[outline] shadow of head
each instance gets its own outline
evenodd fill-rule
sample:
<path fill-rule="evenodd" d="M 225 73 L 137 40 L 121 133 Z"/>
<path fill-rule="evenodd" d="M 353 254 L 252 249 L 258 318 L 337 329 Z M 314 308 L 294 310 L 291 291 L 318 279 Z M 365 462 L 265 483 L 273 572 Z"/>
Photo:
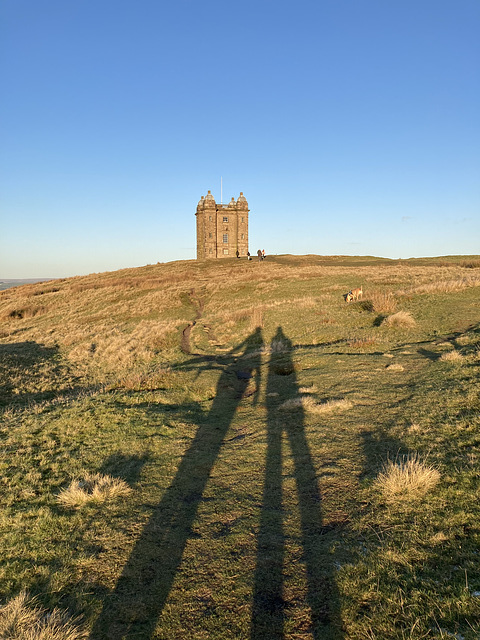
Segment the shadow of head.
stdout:
<path fill-rule="evenodd" d="M 138 455 L 129 455 L 121 452 L 117 452 L 109 456 L 102 465 L 100 472 L 115 477 L 123 479 L 131 485 L 135 484 L 139 481 L 143 466 L 147 463 L 149 458 L 148 454 Z"/>
<path fill-rule="evenodd" d="M 275 335 L 271 342 L 270 347 L 271 354 L 270 367 L 274 374 L 282 376 L 290 376 L 295 370 L 291 355 L 293 348 L 292 342 L 290 340 L 284 333 L 282 327 L 278 327 Z"/>
<path fill-rule="evenodd" d="M 54 358 L 58 353 L 58 346 L 48 347 L 33 341 L 4 344 L 0 345 L 0 363 L 4 363 L 28 366 Z"/>

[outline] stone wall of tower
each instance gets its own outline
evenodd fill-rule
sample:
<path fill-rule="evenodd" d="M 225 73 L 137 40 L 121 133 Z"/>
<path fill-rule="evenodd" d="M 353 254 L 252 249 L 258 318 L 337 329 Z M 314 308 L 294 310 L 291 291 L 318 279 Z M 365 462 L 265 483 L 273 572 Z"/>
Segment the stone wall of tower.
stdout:
<path fill-rule="evenodd" d="M 209 190 L 207 196 L 201 198 L 196 211 L 197 225 L 197 259 L 224 258 L 235 257 L 238 249 L 240 256 L 246 256 L 248 251 L 248 204 L 242 192 L 236 202 L 233 197 L 228 205 L 217 204 Z"/>

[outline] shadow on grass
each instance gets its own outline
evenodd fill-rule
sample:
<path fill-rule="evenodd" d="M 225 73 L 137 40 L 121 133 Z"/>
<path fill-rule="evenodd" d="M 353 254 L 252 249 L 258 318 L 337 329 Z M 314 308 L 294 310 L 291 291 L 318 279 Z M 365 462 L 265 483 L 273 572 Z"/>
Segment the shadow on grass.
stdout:
<path fill-rule="evenodd" d="M 91 633 L 91 638 L 108 638 L 113 640 L 133 638 L 146 640 L 152 637 L 169 594 L 187 543 L 192 534 L 192 528 L 205 488 L 231 422 L 249 383 L 249 379 L 237 376 L 236 353 L 252 354 L 248 361 L 250 369 L 260 371 L 262 338 L 259 328 L 222 360 L 225 365 L 218 381 L 216 393 L 211 409 L 201 420 L 196 434 L 180 463 L 175 477 L 141 533 L 114 589 L 107 599 Z M 256 387 L 260 387 L 260 380 L 256 379 Z"/>
<path fill-rule="evenodd" d="M 104 462 L 99 470 L 103 474 L 107 474 L 111 476 L 123 479 L 131 486 L 138 483 L 143 467 L 148 461 L 148 455 L 127 455 L 121 452 L 118 452 L 110 455 Z"/>
<path fill-rule="evenodd" d="M 278 640 L 284 638 L 284 628 L 288 603 L 284 601 L 285 543 L 282 479 L 283 475 L 282 436 L 286 433 L 294 464 L 294 470 L 300 514 L 303 555 L 306 569 L 307 599 L 311 614 L 311 632 L 315 640 L 339 639 L 343 637 L 339 612 L 339 599 L 333 575 L 327 533 L 332 528 L 322 526 L 322 500 L 316 477 L 316 473 L 304 426 L 304 413 L 301 407 L 287 414 L 278 411 L 279 404 L 289 399 L 298 398 L 298 388 L 292 358 L 292 344 L 279 327 L 271 345 L 284 344 L 283 350 L 272 354 L 269 365 L 267 388 L 267 448 L 263 496 L 258 543 L 251 626 L 251 640 Z"/>
<path fill-rule="evenodd" d="M 70 373 L 67 366 L 63 363 L 57 346 L 49 347 L 33 341 L 27 341 L 0 345 L 0 412 L 10 408 L 22 409 L 43 403 L 57 402 L 76 399 L 87 393 L 93 393 L 101 389 L 101 385 L 90 385 L 78 384 L 78 378 Z M 62 388 L 57 388 L 60 383 Z"/>
<path fill-rule="evenodd" d="M 18 343 L 4 344 L 0 345 L 0 406 L 4 406 L 11 403 L 20 404 L 27 401 L 33 401 L 37 402 L 45 399 L 45 396 L 52 397 L 55 393 L 29 393 L 21 394 L 15 393 L 15 385 L 11 382 L 14 375 L 20 375 L 31 368 L 46 362 L 55 360 L 58 354 L 58 347 L 48 347 L 33 341 L 27 341 Z"/>

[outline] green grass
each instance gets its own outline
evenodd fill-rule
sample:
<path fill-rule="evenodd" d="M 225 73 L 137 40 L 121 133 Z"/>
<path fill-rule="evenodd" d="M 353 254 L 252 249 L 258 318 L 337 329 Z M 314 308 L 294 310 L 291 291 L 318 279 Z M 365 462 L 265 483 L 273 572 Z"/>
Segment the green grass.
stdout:
<path fill-rule="evenodd" d="M 213 263 L 180 262 L 21 287 L 0 293 L 0 391 L 1 429 L 0 593 L 5 603 L 25 591 L 36 597 L 37 607 L 68 612 L 78 628 L 94 639 L 331 639 L 478 638 L 480 632 L 479 521 L 480 403 L 479 399 L 480 325 L 478 256 L 392 261 L 369 257 L 270 256 L 263 263 L 229 260 Z M 416 459 L 436 469 L 440 478 L 427 490 L 386 497 L 380 481 L 388 461 Z M 116 499 L 63 505 L 58 496 L 74 482 L 99 474 L 123 481 L 132 489 Z M 363 284 L 364 301 L 345 305 L 341 294 Z M 382 323 L 386 315 L 409 313 L 416 323 Z M 189 353 L 181 350 L 182 332 L 190 323 Z M 42 312 L 12 316 L 11 311 L 41 308 Z M 378 310 L 386 295 L 394 311 Z M 455 350 L 461 358 L 441 357 Z"/>

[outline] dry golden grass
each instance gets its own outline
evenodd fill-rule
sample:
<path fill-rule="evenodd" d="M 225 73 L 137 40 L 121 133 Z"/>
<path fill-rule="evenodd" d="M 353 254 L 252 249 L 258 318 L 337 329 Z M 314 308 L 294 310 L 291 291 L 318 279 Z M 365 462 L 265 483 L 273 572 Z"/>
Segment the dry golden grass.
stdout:
<path fill-rule="evenodd" d="M 170 387 L 175 377 L 169 368 L 156 369 L 154 372 L 144 371 L 131 371 L 126 373 L 113 382 L 110 388 L 121 389 L 129 391 L 154 390 L 163 387 Z"/>
<path fill-rule="evenodd" d="M 251 315 L 250 320 L 250 329 L 252 330 L 258 328 L 264 328 L 264 316 L 262 308 L 255 307 Z"/>
<path fill-rule="evenodd" d="M 41 306 L 26 305 L 26 306 L 17 307 L 8 309 L 8 307 L 4 312 L 3 319 L 11 319 L 15 320 L 24 319 L 29 319 L 41 314 L 45 313 L 45 307 Z"/>
<path fill-rule="evenodd" d="M 463 358 L 462 354 L 456 350 L 452 350 L 442 354 L 440 358 L 441 361 L 453 362 L 457 362 L 462 360 Z"/>
<path fill-rule="evenodd" d="M 81 640 L 88 637 L 88 632 L 80 627 L 77 620 L 73 620 L 64 612 L 56 608 L 50 612 L 40 607 L 33 598 L 22 592 L 0 608 L 0 639 L 5 640 Z"/>
<path fill-rule="evenodd" d="M 463 274 L 455 278 L 445 279 L 436 279 L 402 290 L 396 291 L 397 295 L 427 294 L 446 293 L 461 291 L 470 287 L 480 286 L 480 275 L 476 273 L 472 273 L 467 275 Z"/>
<path fill-rule="evenodd" d="M 376 339 L 373 337 L 367 337 L 363 338 L 356 338 L 348 341 L 347 345 L 355 349 L 367 348 L 376 344 Z"/>
<path fill-rule="evenodd" d="M 370 304 L 372 311 L 379 314 L 392 313 L 396 310 L 397 306 L 397 302 L 395 296 L 390 292 L 385 292 L 373 291 L 369 293 L 368 297 L 365 302 L 366 304 Z"/>
<path fill-rule="evenodd" d="M 317 393 L 318 391 L 318 389 L 316 385 L 309 385 L 311 386 L 300 387 L 299 389 L 299 393 L 302 394 L 310 394 Z"/>
<path fill-rule="evenodd" d="M 0 292 L 0 340 L 15 342 L 34 342 L 56 349 L 72 374 L 90 378 L 93 382 L 125 376 L 133 369 L 150 362 L 161 353 L 173 354 L 180 344 L 182 328 L 195 318 L 197 304 L 201 299 L 203 319 L 211 328 L 216 341 L 222 346 L 241 339 L 258 327 L 268 330 L 271 319 L 279 315 L 288 315 L 292 309 L 316 313 L 315 326 L 319 335 L 325 326 L 342 323 L 339 313 L 339 294 L 351 280 L 352 267 L 340 264 L 337 257 L 307 257 L 286 259 L 281 262 L 235 263 L 219 261 L 214 267 L 193 261 L 181 261 L 23 286 Z M 375 264 L 355 266 L 355 273 L 368 289 L 368 297 L 361 304 L 380 314 L 394 314 L 398 296 L 453 291 L 480 284 L 480 273 L 475 269 L 466 269 L 458 264 L 441 263 L 424 266 L 417 264 L 379 262 Z M 351 346 L 360 349 L 375 344 L 373 338 L 351 341 Z M 286 277 L 295 284 L 278 295 L 271 295 Z M 232 306 L 232 291 L 240 305 Z M 311 343 L 323 338 L 314 335 Z M 302 286 L 302 281 L 308 281 L 308 287 Z"/>
<path fill-rule="evenodd" d="M 282 411 L 293 411 L 301 408 L 307 412 L 315 414 L 323 414 L 338 411 L 343 411 L 351 409 L 353 405 L 350 401 L 343 399 L 335 399 L 320 403 L 316 402 L 312 397 L 306 396 L 301 396 L 289 399 L 277 408 Z"/>
<path fill-rule="evenodd" d="M 411 454 L 400 458 L 394 461 L 388 460 L 384 467 L 383 471 L 377 477 L 375 484 L 385 501 L 389 502 L 415 500 L 421 497 L 436 486 L 440 479 L 440 473 L 434 468 L 422 462 L 417 454 Z"/>
<path fill-rule="evenodd" d="M 417 423 L 413 423 L 407 428 L 408 433 L 412 433 L 413 434 L 417 433 L 421 433 L 422 429 L 421 425 Z"/>
<path fill-rule="evenodd" d="M 391 372 L 395 372 L 396 371 L 401 372 L 399 371 L 404 371 L 404 367 L 401 364 L 395 363 L 392 364 L 387 366 L 386 369 L 387 370 Z"/>
<path fill-rule="evenodd" d="M 87 474 L 81 479 L 75 480 L 65 489 L 60 492 L 57 497 L 58 502 L 63 506 L 67 508 L 74 508 L 78 509 L 88 504 L 110 502 L 119 498 L 127 496 L 131 491 L 131 489 L 124 480 L 96 473 L 98 474 Z"/>
<path fill-rule="evenodd" d="M 386 326 L 394 328 L 410 328 L 415 327 L 416 323 L 413 317 L 410 312 L 400 311 L 396 313 L 385 318 L 382 323 L 382 326 Z"/>

